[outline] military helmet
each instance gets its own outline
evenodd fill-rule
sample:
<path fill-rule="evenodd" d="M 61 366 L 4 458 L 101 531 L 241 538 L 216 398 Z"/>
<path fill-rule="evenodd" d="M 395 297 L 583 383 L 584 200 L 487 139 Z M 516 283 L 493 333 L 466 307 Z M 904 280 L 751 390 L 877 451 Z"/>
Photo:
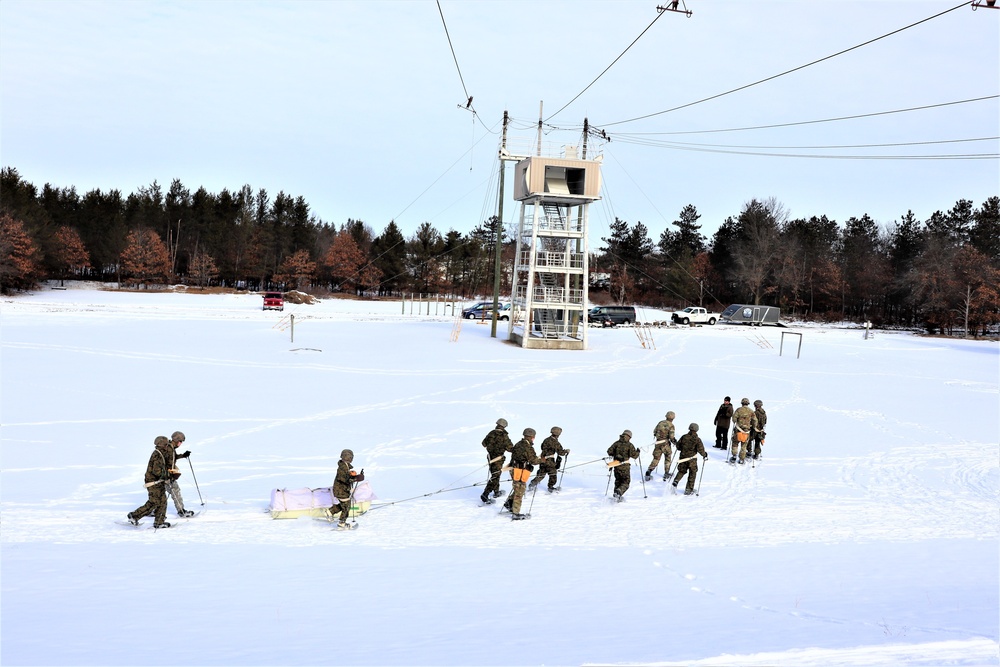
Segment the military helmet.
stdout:
<path fill-rule="evenodd" d="M 507 419 L 501 418 L 496 421 L 497 426 L 498 426 L 502 428 L 506 428 L 508 425 Z"/>
<path fill-rule="evenodd" d="M 532 428 L 528 427 L 530 428 L 525 428 L 523 431 L 523 436 L 526 437 L 532 437 L 532 438 L 536 436 L 536 431 Z"/>
<path fill-rule="evenodd" d="M 697 432 L 699 429 L 699 425 L 696 423 L 691 423 L 689 426 L 689 431 L 693 432 Z"/>
<path fill-rule="evenodd" d="M 745 406 L 749 405 L 750 402 L 748 398 L 744 398 L 742 399 L 741 400 L 741 405 Z"/>
<path fill-rule="evenodd" d="M 353 451 L 349 449 L 344 449 L 341 453 L 340 458 L 347 463 L 351 463 L 353 461 L 354 455 Z"/>
<path fill-rule="evenodd" d="M 184 433 L 179 431 L 175 431 L 170 437 L 171 441 L 176 442 L 183 442 L 187 439 Z"/>
<path fill-rule="evenodd" d="M 170 441 L 164 436 L 157 436 L 154 440 L 154 446 L 159 447 L 168 444 Z"/>
<path fill-rule="evenodd" d="M 550 433 L 553 435 L 558 437 L 562 432 L 562 428 L 558 427 L 559 426 L 555 426 L 551 428 Z"/>
<path fill-rule="evenodd" d="M 754 406 L 758 408 L 762 407 L 763 404 L 761 400 L 760 401 L 759 399 L 754 401 Z"/>
<path fill-rule="evenodd" d="M 665 416 L 667 420 L 673 420 L 676 416 L 674 412 L 672 411 L 668 411 Z"/>
<path fill-rule="evenodd" d="M 626 428 L 621 435 L 624 437 L 631 438 L 632 436 L 632 432 Z"/>

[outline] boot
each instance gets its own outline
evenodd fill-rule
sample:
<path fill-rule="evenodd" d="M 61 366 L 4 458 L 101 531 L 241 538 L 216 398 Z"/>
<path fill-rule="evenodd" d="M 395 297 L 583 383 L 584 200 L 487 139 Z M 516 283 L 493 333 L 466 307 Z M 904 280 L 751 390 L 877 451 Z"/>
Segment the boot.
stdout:
<path fill-rule="evenodd" d="M 652 472 L 654 472 L 650 469 L 645 472 L 645 479 L 646 481 L 650 481 L 652 477 Z"/>
<path fill-rule="evenodd" d="M 480 496 L 481 502 L 484 504 L 493 504 L 494 500 L 484 493 L 484 494 Z"/>
<path fill-rule="evenodd" d="M 139 526 L 139 518 L 138 518 L 131 512 L 130 511 L 127 515 L 128 522 L 135 526 Z"/>
<path fill-rule="evenodd" d="M 154 524 L 154 529 L 169 528 L 172 526 L 169 522 L 161 522 L 163 523 Z"/>
<path fill-rule="evenodd" d="M 180 509 L 177 513 L 179 517 L 184 518 L 189 518 L 194 516 L 195 512 L 188 510 L 184 509 Z"/>

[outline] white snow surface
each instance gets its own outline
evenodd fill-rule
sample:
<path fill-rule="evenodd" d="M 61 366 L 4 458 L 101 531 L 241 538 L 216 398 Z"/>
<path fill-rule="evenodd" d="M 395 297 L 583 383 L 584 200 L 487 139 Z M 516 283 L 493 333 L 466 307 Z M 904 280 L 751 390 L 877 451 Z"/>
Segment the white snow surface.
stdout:
<path fill-rule="evenodd" d="M 4 665 L 562 665 L 585 664 L 726 665 L 1000 665 L 1000 396 L 998 343 L 934 338 L 845 327 L 793 326 L 789 329 L 718 326 L 651 330 L 653 350 L 629 328 L 592 329 L 587 351 L 523 350 L 490 335 L 490 326 L 463 321 L 456 341 L 452 316 L 404 313 L 400 303 L 331 299 L 264 313 L 259 295 L 104 292 L 88 287 L 41 291 L 0 301 L 0 509 L 2 513 L 0 661 Z M 561 493 L 526 496 L 532 519 L 518 522 L 477 500 L 487 473 L 481 441 L 499 416 L 508 419 L 514 442 L 526 426 L 544 436 L 557 424 L 570 454 Z M 677 413 L 678 438 L 695 421 L 709 453 L 698 496 L 673 495 L 658 475 L 643 484 L 635 464 L 625 503 L 610 503 L 602 458 L 623 429 L 632 429 L 648 463 L 652 429 L 668 409 Z M 348 533 L 315 519 L 273 520 L 266 511 L 271 489 L 330 486 L 343 448 L 351 448 L 379 499 Z M 177 526 L 163 531 L 122 525 L 126 514 L 147 500 L 141 480 L 155 436 L 183 430 L 192 454 L 180 480 L 188 509 L 204 510 Z M 714 413 L 724 396 L 762 400 L 769 417 L 764 457 L 757 465 L 730 466 L 712 445 Z"/>

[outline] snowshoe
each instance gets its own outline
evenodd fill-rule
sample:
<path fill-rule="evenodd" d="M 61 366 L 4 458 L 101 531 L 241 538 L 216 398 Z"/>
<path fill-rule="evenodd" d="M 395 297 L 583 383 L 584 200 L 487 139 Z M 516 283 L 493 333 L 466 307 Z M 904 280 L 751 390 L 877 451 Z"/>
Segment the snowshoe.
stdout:
<path fill-rule="evenodd" d="M 496 500 L 492 498 L 487 497 L 485 498 L 481 496 L 480 499 L 483 506 L 495 504 Z"/>
<path fill-rule="evenodd" d="M 511 517 L 512 520 L 516 521 L 523 520 L 529 518 L 529 515 L 525 514 L 517 513 L 513 513 Z"/>
<path fill-rule="evenodd" d="M 153 528 L 156 529 L 169 528 L 173 525 L 168 522 L 162 522 L 164 523 L 154 524 Z"/>
<path fill-rule="evenodd" d="M 131 512 L 127 514 L 127 518 L 129 523 L 134 526 L 138 526 L 141 520 L 135 516 L 134 513 Z"/>
<path fill-rule="evenodd" d="M 503 497 L 506 493 L 506 491 L 504 490 L 498 490 L 500 491 L 495 491 L 493 494 L 493 498 L 495 499 Z"/>
<path fill-rule="evenodd" d="M 195 516 L 195 512 L 188 510 L 179 510 L 177 513 L 179 517 L 184 518 L 190 518 Z"/>
<path fill-rule="evenodd" d="M 685 490 L 684 493 L 685 496 L 693 495 L 694 491 L 692 490 Z"/>
<path fill-rule="evenodd" d="M 551 494 L 553 493 L 557 493 L 560 491 L 560 487 L 547 487 L 546 491 Z"/>
<path fill-rule="evenodd" d="M 353 530 L 357 528 L 358 524 L 353 522 L 353 524 L 342 521 L 337 524 L 336 530 L 341 531 L 349 530 Z"/>

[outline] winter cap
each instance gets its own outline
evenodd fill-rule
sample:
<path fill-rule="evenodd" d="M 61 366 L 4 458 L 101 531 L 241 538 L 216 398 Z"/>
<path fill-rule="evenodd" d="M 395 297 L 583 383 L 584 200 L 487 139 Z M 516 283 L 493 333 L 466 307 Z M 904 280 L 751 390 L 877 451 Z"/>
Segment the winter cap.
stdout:
<path fill-rule="evenodd" d="M 632 433 L 631 431 L 627 429 L 623 431 L 622 436 L 625 437 L 631 438 L 632 437 Z"/>
<path fill-rule="evenodd" d="M 340 458 L 347 463 L 351 463 L 353 461 L 354 455 L 353 451 L 349 449 L 346 449 L 341 452 Z"/>
<path fill-rule="evenodd" d="M 555 436 L 559 436 L 562 432 L 562 428 L 558 427 L 559 426 L 555 426 L 551 428 L 550 433 Z"/>
<path fill-rule="evenodd" d="M 668 411 L 665 416 L 667 420 L 673 420 L 676 416 L 674 412 L 672 411 Z"/>
<path fill-rule="evenodd" d="M 179 431 L 175 431 L 171 436 L 171 441 L 178 442 L 183 442 L 187 439 L 184 433 Z"/>
<path fill-rule="evenodd" d="M 536 431 L 532 428 L 529 427 L 524 429 L 523 434 L 524 437 L 532 437 L 532 438 L 536 436 Z"/>
<path fill-rule="evenodd" d="M 699 429 L 699 425 L 696 423 L 691 423 L 689 426 L 689 431 L 693 432 L 697 432 Z"/>
<path fill-rule="evenodd" d="M 731 400 L 732 399 L 728 396 L 727 395 L 724 399 L 725 402 L 730 402 Z"/>
<path fill-rule="evenodd" d="M 745 398 L 741 399 L 741 404 L 745 406 L 748 405 L 749 405 L 750 402 L 748 398 Z"/>
<path fill-rule="evenodd" d="M 759 399 L 754 401 L 754 406 L 760 408 L 758 407 L 762 407 L 763 404 L 761 400 L 760 401 Z"/>
<path fill-rule="evenodd" d="M 501 418 L 496 421 L 497 426 L 501 427 L 502 428 L 506 428 L 508 425 L 507 419 Z"/>
<path fill-rule="evenodd" d="M 164 436 L 157 436 L 154 440 L 154 446 L 158 447 L 164 445 L 168 444 L 170 441 Z"/>

